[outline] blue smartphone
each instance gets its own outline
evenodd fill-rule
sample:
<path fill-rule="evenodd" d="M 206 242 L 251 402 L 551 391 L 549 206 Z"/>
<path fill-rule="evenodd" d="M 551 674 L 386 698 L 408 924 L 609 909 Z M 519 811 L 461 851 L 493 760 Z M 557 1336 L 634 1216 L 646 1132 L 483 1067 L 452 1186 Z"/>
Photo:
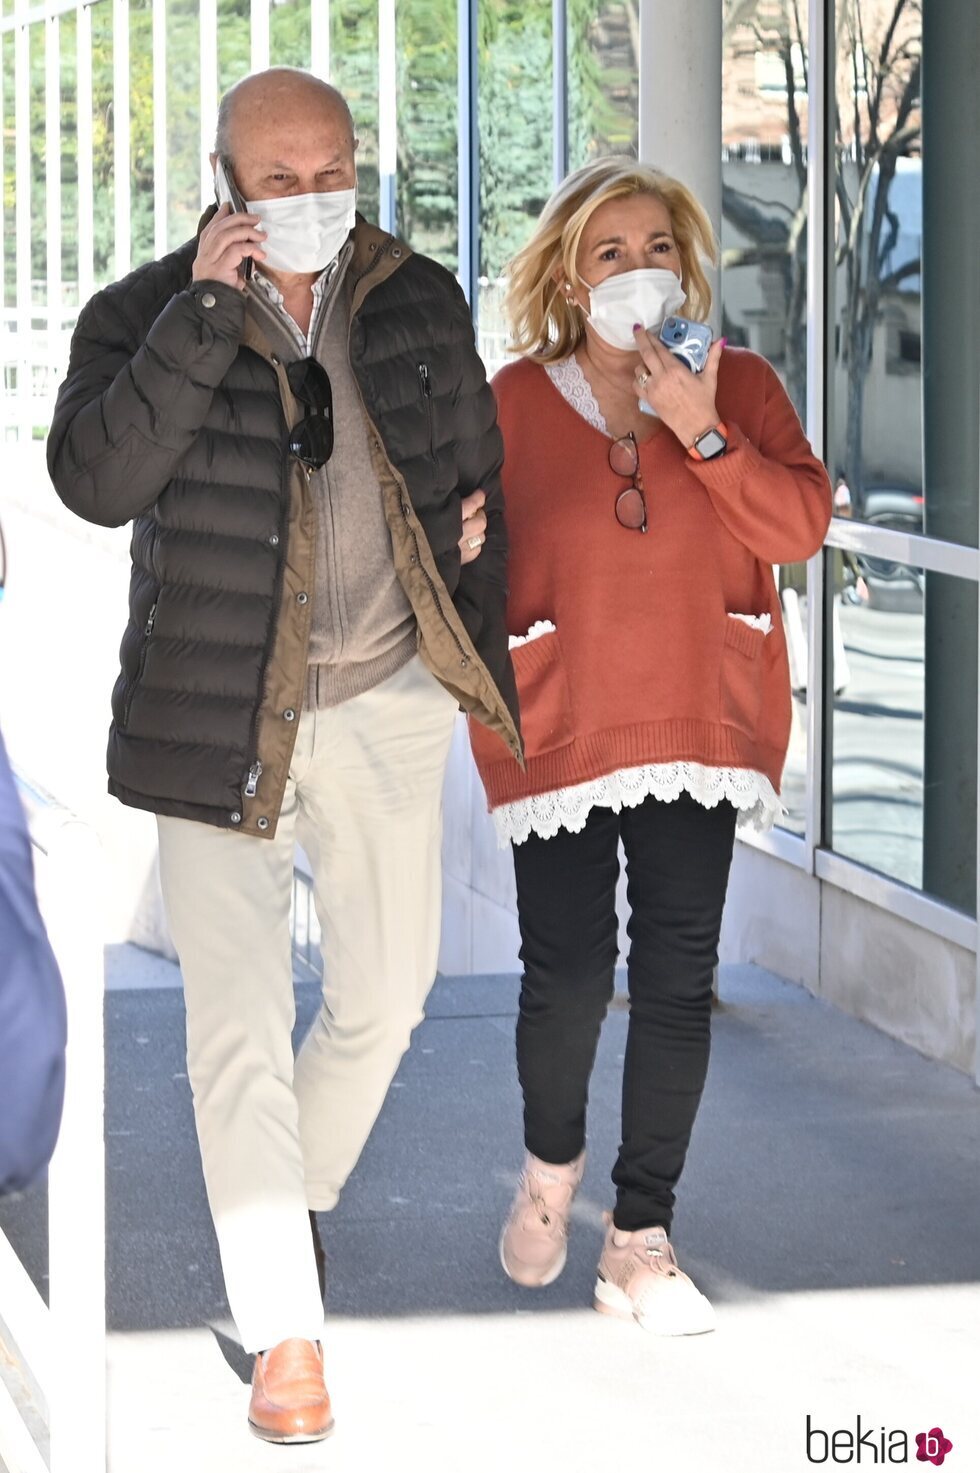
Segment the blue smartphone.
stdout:
<path fill-rule="evenodd" d="M 660 330 L 659 339 L 663 346 L 685 363 L 693 372 L 698 373 L 704 369 L 712 342 L 711 330 L 707 325 L 691 321 L 679 316 L 667 316 Z"/>

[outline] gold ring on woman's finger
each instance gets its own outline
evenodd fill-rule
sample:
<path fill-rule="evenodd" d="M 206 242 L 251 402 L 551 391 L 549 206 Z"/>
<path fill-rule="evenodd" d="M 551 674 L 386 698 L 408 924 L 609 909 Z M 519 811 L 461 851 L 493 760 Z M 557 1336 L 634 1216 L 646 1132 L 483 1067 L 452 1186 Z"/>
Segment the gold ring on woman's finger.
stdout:
<path fill-rule="evenodd" d="M 638 368 L 636 372 L 637 381 L 638 385 L 641 390 L 645 389 L 647 383 L 651 377 L 650 372 L 642 368 Z"/>

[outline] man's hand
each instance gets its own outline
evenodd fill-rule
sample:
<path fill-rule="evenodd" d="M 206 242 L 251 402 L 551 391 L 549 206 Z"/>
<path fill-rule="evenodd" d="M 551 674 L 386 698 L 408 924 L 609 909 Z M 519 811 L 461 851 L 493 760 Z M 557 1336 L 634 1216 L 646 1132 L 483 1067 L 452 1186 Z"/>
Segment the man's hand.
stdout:
<path fill-rule="evenodd" d="M 461 554 L 461 560 L 464 565 L 473 561 L 480 555 L 487 531 L 487 517 L 482 509 L 486 500 L 485 493 L 479 489 L 462 499 L 463 533 L 459 543 Z"/>
<path fill-rule="evenodd" d="M 720 421 L 716 401 L 719 362 L 726 340 L 721 338 L 712 343 L 704 370 L 696 375 L 664 347 L 653 334 L 639 327 L 635 332 L 637 347 L 643 361 L 637 372 L 637 390 L 687 450 L 697 438 Z"/>
<path fill-rule="evenodd" d="M 247 285 L 239 270 L 243 260 L 250 256 L 257 260 L 263 260 L 266 254 L 261 248 L 266 234 L 259 222 L 260 216 L 251 213 L 233 212 L 230 205 L 223 204 L 201 234 L 198 245 L 198 252 L 192 268 L 193 280 L 217 281 L 244 291 Z"/>

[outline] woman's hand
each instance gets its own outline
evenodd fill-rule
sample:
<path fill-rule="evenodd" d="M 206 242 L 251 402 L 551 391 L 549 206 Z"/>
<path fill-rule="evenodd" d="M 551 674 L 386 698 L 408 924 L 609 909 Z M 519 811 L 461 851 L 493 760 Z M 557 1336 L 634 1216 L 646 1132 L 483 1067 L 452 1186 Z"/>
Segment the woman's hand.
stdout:
<path fill-rule="evenodd" d="M 720 418 L 716 403 L 718 368 L 726 339 L 716 340 L 711 346 L 705 367 L 699 375 L 693 372 L 645 329 L 638 326 L 633 329 L 642 364 L 637 370 L 637 394 L 645 400 L 687 450 L 696 439 L 719 422 Z"/>
<path fill-rule="evenodd" d="M 459 542 L 461 560 L 464 565 L 473 561 L 480 556 L 487 531 L 487 519 L 483 509 L 486 498 L 485 493 L 480 488 L 462 500 L 462 536 Z"/>

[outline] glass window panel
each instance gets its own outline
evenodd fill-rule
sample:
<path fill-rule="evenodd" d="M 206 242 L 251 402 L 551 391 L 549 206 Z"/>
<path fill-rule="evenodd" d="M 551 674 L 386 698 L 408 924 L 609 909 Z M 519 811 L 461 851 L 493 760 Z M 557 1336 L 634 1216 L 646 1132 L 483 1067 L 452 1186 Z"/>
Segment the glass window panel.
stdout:
<path fill-rule="evenodd" d="M 458 119 L 457 0 L 411 0 L 396 7 L 398 120 L 397 226 L 412 247 L 433 257 L 455 273 L 458 268 Z"/>
<path fill-rule="evenodd" d="M 568 92 L 570 168 L 575 169 L 595 157 L 611 153 L 637 155 L 638 147 L 639 73 L 639 7 L 633 0 L 568 0 Z"/>
<path fill-rule="evenodd" d="M 251 67 L 251 49 L 250 0 L 218 0 L 218 98 L 240 79 L 249 74 Z"/>
<path fill-rule="evenodd" d="M 359 209 L 368 220 L 377 222 L 379 212 L 378 135 L 378 0 L 332 0 L 330 14 L 331 46 L 331 80 L 344 94 L 351 109 L 359 142 L 357 157 Z"/>
<path fill-rule="evenodd" d="M 835 851 L 973 914 L 976 895 L 976 837 L 977 585 L 878 557 L 827 551 L 828 575 L 834 579 L 832 626 L 835 695 L 832 722 L 832 841 Z M 961 632 L 957 640 L 942 637 L 951 624 Z"/>
<path fill-rule="evenodd" d="M 269 25 L 271 66 L 284 65 L 294 66 L 308 70 L 311 65 L 311 0 L 272 0 Z"/>
<path fill-rule="evenodd" d="M 836 272 L 833 338 L 832 471 L 837 512 L 886 526 L 923 530 L 921 313 L 922 193 L 921 116 L 919 97 L 922 16 L 920 6 L 868 0 L 836 0 Z"/>
<path fill-rule="evenodd" d="M 167 0 L 167 79 L 168 203 L 169 240 L 172 247 L 195 236 L 200 216 L 200 63 L 199 6 L 196 0 Z"/>
<path fill-rule="evenodd" d="M 62 296 L 66 311 L 76 310 L 79 306 L 78 275 L 78 162 L 77 139 L 77 20 L 75 12 L 61 17 L 60 27 L 61 172 Z"/>
<path fill-rule="evenodd" d="M 723 184 L 722 247 L 722 328 L 732 345 L 749 347 L 765 356 L 776 369 L 802 419 L 806 401 L 806 314 L 807 68 L 806 45 L 809 11 L 807 0 L 789 0 L 783 4 L 745 4 L 743 0 L 726 0 L 723 60 L 722 173 Z"/>
<path fill-rule="evenodd" d="M 531 0 L 519 5 L 506 0 L 482 0 L 479 9 L 479 105 L 481 222 L 479 323 L 481 351 L 491 373 L 506 360 L 506 329 L 502 311 L 502 273 L 509 259 L 525 243 L 553 187 L 552 0 Z"/>
<path fill-rule="evenodd" d="M 807 59 L 805 47 L 809 14 L 807 0 L 781 4 L 745 4 L 743 0 L 725 0 L 722 115 L 722 179 L 723 183 L 721 301 L 723 331 L 734 345 L 749 347 L 771 361 L 803 420 L 806 400 L 806 323 Z M 801 563 L 776 570 L 794 690 L 790 741 L 781 794 L 788 812 L 780 825 L 797 834 L 805 834 L 808 745 L 807 710 L 808 688 L 806 564 Z"/>
<path fill-rule="evenodd" d="M 154 225 L 153 108 L 152 16 L 150 0 L 130 0 L 130 137 L 132 264 L 133 268 L 155 257 Z"/>

